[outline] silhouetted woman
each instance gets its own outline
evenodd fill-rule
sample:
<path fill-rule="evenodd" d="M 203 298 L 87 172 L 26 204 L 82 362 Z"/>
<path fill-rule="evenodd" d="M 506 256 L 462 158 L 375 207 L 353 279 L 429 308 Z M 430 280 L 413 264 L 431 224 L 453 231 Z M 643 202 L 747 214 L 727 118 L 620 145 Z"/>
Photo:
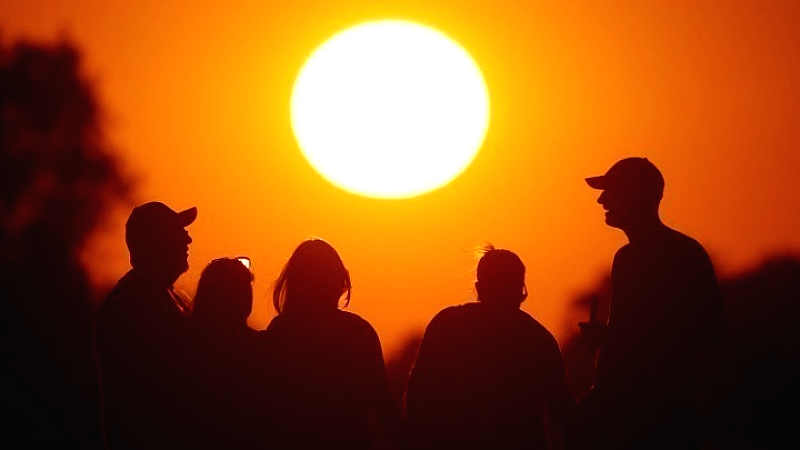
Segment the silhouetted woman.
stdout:
<path fill-rule="evenodd" d="M 199 281 L 190 322 L 194 348 L 194 373 L 188 375 L 195 404 L 196 423 L 193 429 L 196 441 L 193 448 L 246 448 L 259 445 L 254 436 L 252 412 L 255 408 L 251 394 L 256 378 L 250 363 L 255 350 L 256 332 L 248 326 L 247 320 L 252 308 L 252 285 L 253 276 L 249 269 L 249 260 L 245 258 L 232 259 L 222 258 L 213 261 L 205 268 Z"/>
<path fill-rule="evenodd" d="M 369 416 L 373 412 L 388 434 L 399 445 L 404 447 L 404 428 L 401 412 L 391 400 L 379 338 L 370 324 L 355 314 L 339 310 L 340 301 L 347 305 L 350 299 L 351 284 L 349 274 L 334 248 L 323 240 L 311 239 L 301 243 L 295 250 L 276 281 L 273 293 L 273 303 L 279 314 L 272 321 L 262 337 L 270 371 L 269 380 L 273 388 L 266 401 L 275 408 L 275 433 L 269 443 L 288 448 L 368 449 L 373 447 Z"/>

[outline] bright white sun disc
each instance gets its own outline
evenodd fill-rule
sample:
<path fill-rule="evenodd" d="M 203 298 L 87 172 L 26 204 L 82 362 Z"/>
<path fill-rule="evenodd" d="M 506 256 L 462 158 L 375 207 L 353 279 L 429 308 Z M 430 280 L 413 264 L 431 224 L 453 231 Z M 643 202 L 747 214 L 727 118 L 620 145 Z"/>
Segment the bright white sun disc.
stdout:
<path fill-rule="evenodd" d="M 332 183 L 350 192 L 377 198 L 401 198 L 415 196 L 443 186 L 460 174 L 475 157 L 484 139 L 489 124 L 489 100 L 488 91 L 480 70 L 468 53 L 453 40 L 436 30 L 408 21 L 385 20 L 363 23 L 336 34 L 315 50 L 305 63 L 295 81 L 291 101 L 292 126 L 302 152 L 315 169 Z"/>

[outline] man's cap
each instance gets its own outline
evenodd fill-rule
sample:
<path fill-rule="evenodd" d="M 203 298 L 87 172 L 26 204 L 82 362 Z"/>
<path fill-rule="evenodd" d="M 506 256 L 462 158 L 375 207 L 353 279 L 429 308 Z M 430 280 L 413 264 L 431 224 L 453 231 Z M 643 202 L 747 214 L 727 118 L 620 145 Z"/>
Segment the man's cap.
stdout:
<path fill-rule="evenodd" d="M 170 229 L 183 228 L 191 224 L 196 218 L 198 212 L 196 206 L 180 212 L 176 212 L 161 202 L 148 202 L 133 209 L 126 223 L 126 242 L 129 248 L 135 246 L 148 239 L 157 239 L 159 235 Z"/>
<path fill-rule="evenodd" d="M 663 193 L 664 185 L 664 180 L 662 175 L 658 168 L 646 158 L 636 157 L 631 157 L 619 161 L 612 166 L 604 175 L 594 177 L 586 178 L 587 183 L 591 188 L 603 190 L 613 186 L 627 190 L 642 190 L 658 194 L 660 198 Z"/>

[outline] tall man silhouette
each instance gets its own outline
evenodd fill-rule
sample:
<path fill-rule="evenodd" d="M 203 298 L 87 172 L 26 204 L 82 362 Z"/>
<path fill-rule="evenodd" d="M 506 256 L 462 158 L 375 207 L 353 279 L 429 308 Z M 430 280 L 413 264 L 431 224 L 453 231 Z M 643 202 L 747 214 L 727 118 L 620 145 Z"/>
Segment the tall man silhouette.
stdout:
<path fill-rule="evenodd" d="M 581 401 L 587 423 L 593 424 L 585 437 L 593 448 L 695 448 L 699 446 L 696 396 L 698 360 L 721 334 L 722 315 L 717 282 L 712 264 L 705 250 L 697 241 L 663 224 L 659 216 L 659 205 L 663 194 L 664 180 L 659 170 L 646 158 L 627 158 L 616 163 L 604 175 L 586 179 L 589 186 L 603 191 L 597 200 L 606 211 L 605 220 L 609 226 L 621 229 L 630 241 L 615 254 L 612 270 L 612 292 L 608 324 L 595 321 L 580 323 L 582 335 L 600 348 L 595 386 Z"/>
<path fill-rule="evenodd" d="M 102 387 L 104 429 L 108 448 L 185 448 L 190 423 L 188 402 L 189 394 L 184 382 L 191 374 L 187 373 L 189 357 L 187 353 L 188 319 L 187 303 L 173 289 L 173 282 L 188 269 L 188 245 L 192 241 L 184 227 L 196 220 L 197 208 L 176 212 L 160 202 L 150 202 L 133 209 L 126 224 L 126 239 L 132 268 L 113 288 L 99 308 L 96 319 L 96 335 L 97 355 Z"/>

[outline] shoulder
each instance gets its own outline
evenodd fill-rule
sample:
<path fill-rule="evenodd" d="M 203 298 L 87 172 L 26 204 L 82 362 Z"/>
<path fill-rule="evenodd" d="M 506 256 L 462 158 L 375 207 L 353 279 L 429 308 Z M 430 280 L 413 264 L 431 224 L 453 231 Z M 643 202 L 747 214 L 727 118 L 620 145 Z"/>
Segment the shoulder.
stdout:
<path fill-rule="evenodd" d="M 476 303 L 469 303 L 460 305 L 450 306 L 443 309 L 436 314 L 432 320 L 432 322 L 437 321 L 441 321 L 466 315 L 475 310 L 478 304 Z"/>
<path fill-rule="evenodd" d="M 630 268 L 636 266 L 636 256 L 633 248 L 631 244 L 627 244 L 617 250 L 612 261 L 611 272 L 612 280 L 622 276 L 630 270 Z"/>
<path fill-rule="evenodd" d="M 358 315 L 349 311 L 337 310 L 334 316 L 342 325 L 359 333 L 365 334 L 377 338 L 377 333 L 374 328 L 369 322 Z"/>
<path fill-rule="evenodd" d="M 673 229 L 669 229 L 668 234 L 669 238 L 667 242 L 669 250 L 675 253 L 675 257 L 685 260 L 687 268 L 691 268 L 703 270 L 709 269 L 713 271 L 713 265 L 709 256 L 702 244 L 695 239 Z"/>
<path fill-rule="evenodd" d="M 518 318 L 522 322 L 533 332 L 552 338 L 553 337 L 549 330 L 537 320 L 525 311 L 519 310 Z"/>
<path fill-rule="evenodd" d="M 339 335 L 336 339 L 341 339 L 341 343 L 351 351 L 371 360 L 374 358 L 382 358 L 382 348 L 379 336 L 373 326 L 366 320 L 354 313 L 347 311 L 338 310 L 335 314 L 336 319 L 335 333 Z"/>
<path fill-rule="evenodd" d="M 544 348 L 550 351 L 554 350 L 560 352 L 560 348 L 557 341 L 552 333 L 543 325 L 537 320 L 524 311 L 520 310 L 519 313 L 519 321 L 524 324 L 528 335 L 540 345 Z"/>
<path fill-rule="evenodd" d="M 695 239 L 679 231 L 670 228 L 667 232 L 670 244 L 673 245 L 682 250 L 705 255 L 707 250 Z"/>
<path fill-rule="evenodd" d="M 127 292 L 131 290 L 135 285 L 134 280 L 135 277 L 132 271 L 128 271 L 125 275 L 121 277 L 108 293 L 106 297 L 107 300 L 117 298 Z"/>
<path fill-rule="evenodd" d="M 617 264 L 631 258 L 633 254 L 633 247 L 629 243 L 618 249 L 614 256 L 613 263 Z"/>
<path fill-rule="evenodd" d="M 126 307 L 133 299 L 136 295 L 137 287 L 132 272 L 130 271 L 121 278 L 107 294 L 105 298 L 98 307 L 98 317 L 103 317 L 114 314 L 114 312 Z"/>
<path fill-rule="evenodd" d="M 337 311 L 311 315 L 286 312 L 279 314 L 272 319 L 264 331 L 264 333 L 271 333 L 286 329 L 304 329 L 311 328 L 318 329 L 323 328 L 332 331 L 337 329 L 341 331 L 350 332 L 375 334 L 375 330 L 369 322 L 358 315 L 349 311 L 335 310 Z"/>
<path fill-rule="evenodd" d="M 165 298 L 169 296 L 167 289 L 154 284 L 139 273 L 132 269 L 125 274 L 115 285 L 109 292 L 106 297 L 106 302 L 115 303 L 115 302 L 124 303 L 128 301 L 132 301 L 139 304 L 148 299 L 161 296 Z"/>
<path fill-rule="evenodd" d="M 357 327 L 365 329 L 372 329 L 371 324 L 360 316 L 352 312 L 343 310 L 337 310 L 335 314 L 336 320 Z"/>
<path fill-rule="evenodd" d="M 449 325 L 450 324 L 470 320 L 472 317 L 480 315 L 480 305 L 476 302 L 447 307 L 437 313 L 431 320 L 427 328 L 429 330 L 435 330 Z"/>

